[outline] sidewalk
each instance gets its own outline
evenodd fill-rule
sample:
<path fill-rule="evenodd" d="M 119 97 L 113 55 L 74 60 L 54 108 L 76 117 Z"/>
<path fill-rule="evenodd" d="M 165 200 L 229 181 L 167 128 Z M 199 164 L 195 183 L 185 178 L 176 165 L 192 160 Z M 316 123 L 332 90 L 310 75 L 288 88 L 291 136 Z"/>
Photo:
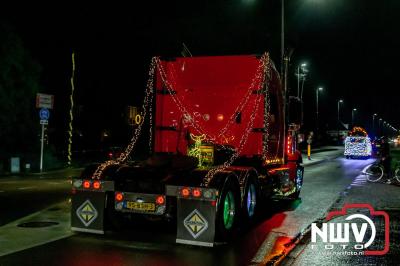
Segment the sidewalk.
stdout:
<path fill-rule="evenodd" d="M 303 163 L 304 166 L 308 166 L 316 164 L 342 156 L 344 151 L 344 147 L 340 146 L 323 146 L 316 149 L 311 149 L 311 160 L 308 160 L 307 153 L 307 151 L 302 151 Z"/>
<path fill-rule="evenodd" d="M 80 167 L 66 167 L 66 168 L 51 170 L 40 173 L 39 172 L 23 173 L 14 174 L 10 173 L 2 175 L 0 175 L 0 181 L 8 179 L 25 178 L 33 178 L 31 177 L 40 178 L 49 178 L 62 177 L 75 176 L 80 175 L 80 174 L 84 168 Z"/>

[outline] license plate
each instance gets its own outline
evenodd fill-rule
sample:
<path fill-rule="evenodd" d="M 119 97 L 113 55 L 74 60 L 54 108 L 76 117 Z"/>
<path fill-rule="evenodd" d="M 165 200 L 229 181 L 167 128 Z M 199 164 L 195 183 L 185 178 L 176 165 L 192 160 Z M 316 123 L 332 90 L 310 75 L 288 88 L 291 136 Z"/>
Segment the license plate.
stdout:
<path fill-rule="evenodd" d="M 134 202 L 127 202 L 127 205 L 126 205 L 128 209 L 136 210 L 141 211 L 150 212 L 154 212 L 155 210 L 155 204 L 153 203 Z"/>

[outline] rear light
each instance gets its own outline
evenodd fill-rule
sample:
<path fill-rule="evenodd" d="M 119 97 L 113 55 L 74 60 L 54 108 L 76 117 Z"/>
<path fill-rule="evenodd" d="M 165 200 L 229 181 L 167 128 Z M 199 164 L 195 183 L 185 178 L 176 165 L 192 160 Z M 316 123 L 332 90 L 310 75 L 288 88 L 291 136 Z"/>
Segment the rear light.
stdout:
<path fill-rule="evenodd" d="M 289 136 L 287 138 L 287 154 L 291 154 L 293 153 L 292 150 L 293 146 L 292 145 L 292 138 L 293 137 Z"/>
<path fill-rule="evenodd" d="M 115 195 L 115 200 L 120 202 L 121 201 L 122 201 L 124 197 L 123 195 L 124 194 L 120 192 L 116 192 Z"/>
<path fill-rule="evenodd" d="M 182 188 L 181 191 L 181 195 L 184 197 L 188 197 L 190 194 L 190 189 L 188 188 Z"/>
<path fill-rule="evenodd" d="M 100 181 L 95 181 L 93 184 L 93 188 L 96 189 L 100 189 L 101 185 Z"/>
<path fill-rule="evenodd" d="M 165 199 L 164 196 L 158 196 L 156 199 L 156 203 L 159 205 L 163 205 L 165 203 Z"/>
<path fill-rule="evenodd" d="M 83 186 L 85 189 L 89 189 L 91 184 L 90 181 L 86 180 L 83 182 Z"/>
<path fill-rule="evenodd" d="M 111 159 L 113 155 L 113 154 L 111 151 L 109 154 L 108 152 L 108 155 Z"/>
<path fill-rule="evenodd" d="M 193 189 L 192 192 L 193 197 L 200 197 L 201 195 L 201 190 L 197 188 L 195 189 Z"/>

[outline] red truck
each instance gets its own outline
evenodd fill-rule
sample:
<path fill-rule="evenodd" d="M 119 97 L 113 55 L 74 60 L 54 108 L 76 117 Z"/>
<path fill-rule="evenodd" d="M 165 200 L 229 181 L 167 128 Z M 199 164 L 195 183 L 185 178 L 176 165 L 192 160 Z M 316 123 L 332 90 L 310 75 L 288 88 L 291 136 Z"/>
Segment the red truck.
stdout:
<path fill-rule="evenodd" d="M 279 75 L 268 55 L 184 57 L 174 58 L 153 58 L 144 106 L 150 130 L 141 135 L 150 136 L 151 155 L 144 161 L 130 161 L 126 159 L 136 139 L 131 144 L 122 159 L 87 167 L 78 178 L 73 179 L 71 226 L 73 231 L 103 234 L 105 230 L 115 228 L 140 216 L 152 220 L 156 218 L 176 222 L 177 228 L 176 243 L 211 246 L 218 242 L 226 242 L 240 223 L 253 219 L 257 212 L 263 212 L 266 207 L 259 203 L 272 198 L 298 198 L 303 182 L 302 158 L 296 147 L 298 126 L 289 123 L 286 118 L 286 98 Z"/>

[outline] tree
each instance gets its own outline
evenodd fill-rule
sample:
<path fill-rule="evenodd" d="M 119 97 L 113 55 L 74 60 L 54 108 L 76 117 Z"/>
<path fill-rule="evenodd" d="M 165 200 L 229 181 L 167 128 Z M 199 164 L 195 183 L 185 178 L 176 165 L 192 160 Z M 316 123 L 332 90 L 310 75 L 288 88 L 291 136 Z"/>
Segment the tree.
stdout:
<path fill-rule="evenodd" d="M 0 24 L 0 156 L 6 157 L 18 154 L 20 155 L 27 152 L 33 151 L 38 146 L 38 130 L 37 111 L 35 107 L 35 98 L 39 88 L 39 83 L 41 68 L 39 64 L 33 60 L 29 53 L 24 46 L 22 40 L 9 25 Z"/>

